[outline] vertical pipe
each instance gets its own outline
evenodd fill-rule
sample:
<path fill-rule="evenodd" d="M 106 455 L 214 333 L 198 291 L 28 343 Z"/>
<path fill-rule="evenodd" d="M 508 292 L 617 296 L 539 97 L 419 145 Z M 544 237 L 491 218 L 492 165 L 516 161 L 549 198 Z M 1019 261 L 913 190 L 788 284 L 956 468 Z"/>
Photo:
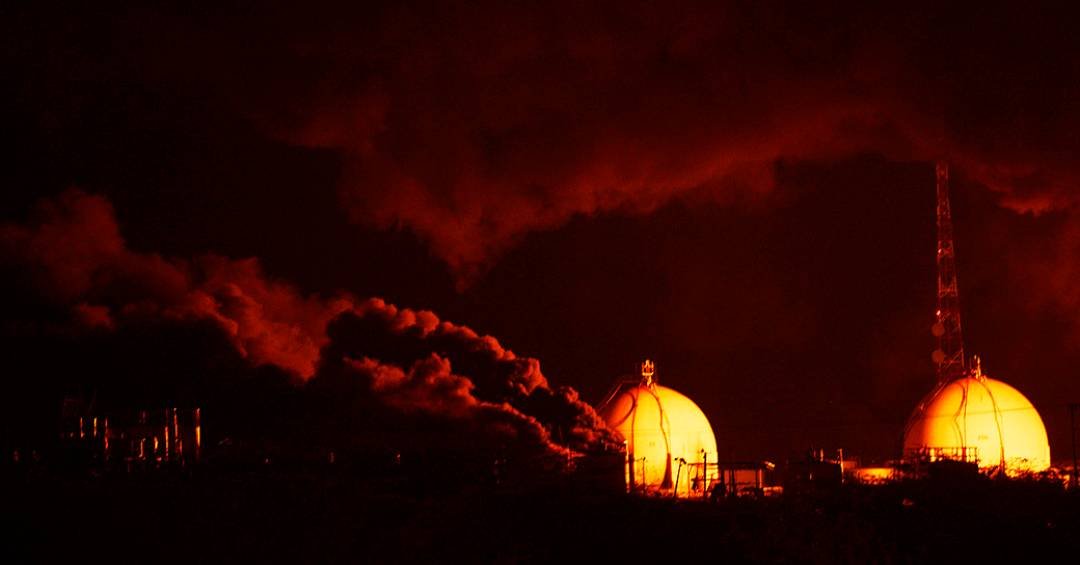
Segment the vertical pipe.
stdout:
<path fill-rule="evenodd" d="M 708 495 L 709 486 L 708 473 L 707 452 L 702 448 L 702 478 L 703 482 L 702 491 L 703 489 L 702 497 L 704 500 Z"/>
<path fill-rule="evenodd" d="M 681 471 L 683 466 L 680 460 L 677 471 L 672 494 L 672 498 L 677 498 L 677 493 L 679 486 L 679 481 L 681 477 Z"/>
<path fill-rule="evenodd" d="M 103 420 L 103 448 L 106 460 L 108 458 L 110 446 L 109 443 L 109 432 L 108 419 L 106 416 Z"/>
<path fill-rule="evenodd" d="M 200 408 L 195 408 L 193 416 L 194 424 L 194 453 L 195 461 L 199 462 L 201 455 L 201 419 Z"/>
<path fill-rule="evenodd" d="M 169 410 L 165 409 L 164 413 L 163 432 L 164 443 L 163 447 L 164 451 L 164 455 L 163 459 L 167 462 L 170 458 L 170 435 L 169 414 Z"/>
<path fill-rule="evenodd" d="M 172 420 L 174 444 L 174 453 L 177 460 L 182 459 L 183 455 L 183 443 L 178 421 L 178 415 L 177 410 L 174 406 L 172 409 Z"/>

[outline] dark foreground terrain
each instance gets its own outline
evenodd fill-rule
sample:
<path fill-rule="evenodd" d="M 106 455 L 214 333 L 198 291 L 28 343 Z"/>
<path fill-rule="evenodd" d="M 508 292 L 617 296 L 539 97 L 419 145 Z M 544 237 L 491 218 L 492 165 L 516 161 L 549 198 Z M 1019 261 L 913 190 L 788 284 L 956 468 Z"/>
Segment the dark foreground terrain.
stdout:
<path fill-rule="evenodd" d="M 573 487 L 504 488 L 496 486 L 449 488 L 360 480 L 350 473 L 272 470 L 183 472 L 99 477 L 17 476 L 4 478 L 5 554 L 15 557 L 7 563 L 187 562 L 294 563 L 346 562 L 575 562 L 594 558 L 604 562 L 694 563 L 717 562 L 917 563 L 974 561 L 1027 563 L 1047 556 L 1060 563 L 1080 563 L 1080 497 L 1050 483 L 980 480 L 959 482 L 927 481 L 872 487 L 848 487 L 761 500 L 741 499 L 714 503 L 643 499 Z"/>

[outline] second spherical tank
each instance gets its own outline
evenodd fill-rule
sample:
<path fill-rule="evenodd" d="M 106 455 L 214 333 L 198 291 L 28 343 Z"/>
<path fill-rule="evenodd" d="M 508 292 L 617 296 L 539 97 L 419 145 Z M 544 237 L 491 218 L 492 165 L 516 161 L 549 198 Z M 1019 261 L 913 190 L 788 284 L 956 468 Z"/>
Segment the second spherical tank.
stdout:
<path fill-rule="evenodd" d="M 967 460 L 977 458 L 981 469 L 1000 468 L 1010 474 L 1044 471 L 1050 466 L 1050 454 L 1046 431 L 1040 415 L 1028 399 L 1016 389 L 1003 382 L 977 374 L 954 380 L 934 391 L 920 403 L 908 424 L 904 440 L 905 452 L 909 454 L 920 451 L 927 452 L 939 449 L 947 455 L 962 448 L 968 451 Z"/>

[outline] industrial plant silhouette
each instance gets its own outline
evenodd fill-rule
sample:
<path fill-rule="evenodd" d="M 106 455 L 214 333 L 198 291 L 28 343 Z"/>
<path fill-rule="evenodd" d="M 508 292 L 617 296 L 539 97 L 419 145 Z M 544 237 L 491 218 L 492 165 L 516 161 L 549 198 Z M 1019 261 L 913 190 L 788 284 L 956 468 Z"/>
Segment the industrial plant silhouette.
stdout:
<path fill-rule="evenodd" d="M 185 562 L 211 554 L 237 559 L 291 561 L 363 554 L 375 561 L 533 557 L 542 561 L 593 555 L 633 560 L 671 556 L 627 542 L 627 529 L 647 522 L 655 536 L 706 540 L 704 551 L 767 562 L 799 560 L 860 562 L 898 559 L 923 562 L 938 556 L 985 556 L 947 541 L 977 529 L 997 536 L 1015 524 L 1031 529 L 1006 550 L 1021 552 L 1028 541 L 1060 549 L 1073 547 L 1080 520 L 1075 492 L 1065 492 L 1062 470 L 1052 468 L 1046 431 L 1036 408 L 1015 388 L 984 375 L 979 357 L 965 358 L 946 164 L 937 163 L 937 247 L 936 384 L 910 415 L 896 459 L 870 462 L 836 447 L 806 446 L 806 453 L 775 461 L 722 459 L 712 422 L 692 399 L 675 390 L 680 376 L 664 374 L 653 359 L 643 360 L 635 376 L 619 378 L 594 412 L 569 392 L 549 388 L 534 366 L 463 327 L 377 301 L 334 322 L 337 334 L 356 337 L 339 345 L 340 367 L 302 387 L 277 379 L 270 392 L 238 389 L 240 397 L 264 405 L 245 436 L 216 430 L 214 412 L 193 404 L 99 408 L 92 399 L 66 396 L 59 407 L 58 441 L 51 447 L 17 448 L 4 467 L 11 502 L 32 532 L 70 531 L 79 544 L 31 544 L 31 559 L 57 560 L 123 526 L 135 556 L 183 538 L 172 557 Z M 486 386 L 502 387 L 505 403 L 481 402 L 472 396 L 472 384 L 451 373 L 445 357 L 487 376 Z M 364 359 L 362 348 L 374 342 L 394 353 L 399 363 L 420 359 L 408 372 Z M 104 520 L 90 524 L 66 507 L 97 507 L 101 488 L 113 489 Z M 138 521 L 144 500 L 180 526 L 162 529 Z M 271 533 L 286 528 L 309 537 L 290 547 Z M 550 433 L 523 410 L 554 415 Z M 462 523 L 496 534 L 494 539 L 462 535 Z M 460 524 L 436 520 L 447 509 Z M 358 536 L 348 519 L 366 523 Z M 543 532 L 556 532 L 560 543 L 551 543 Z M 1006 520 L 1001 503 L 1018 513 Z M 212 533 L 198 534 L 204 519 Z M 371 393 L 389 390 L 388 400 Z"/>

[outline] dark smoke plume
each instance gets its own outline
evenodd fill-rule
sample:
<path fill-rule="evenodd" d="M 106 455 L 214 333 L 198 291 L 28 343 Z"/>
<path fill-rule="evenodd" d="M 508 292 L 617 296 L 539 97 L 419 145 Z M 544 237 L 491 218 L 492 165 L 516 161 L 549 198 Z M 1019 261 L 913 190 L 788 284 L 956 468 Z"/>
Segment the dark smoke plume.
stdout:
<path fill-rule="evenodd" d="M 440 320 L 431 312 L 397 308 L 378 299 L 371 299 L 338 316 L 329 326 L 330 345 L 324 350 L 320 373 L 358 373 L 370 381 L 372 391 L 390 404 L 408 410 L 453 414 L 499 415 L 546 442 L 554 440 L 563 445 L 582 450 L 613 446 L 613 438 L 591 406 L 580 400 L 574 390 L 567 387 L 552 388 L 542 373 L 536 359 L 518 357 L 490 336 L 481 336 L 469 328 Z"/>
<path fill-rule="evenodd" d="M 484 430 L 484 434 L 569 457 L 576 451 L 612 447 L 612 437 L 590 406 L 580 401 L 570 388 L 551 389 L 536 359 L 517 357 L 491 337 L 439 319 L 431 312 L 400 309 L 376 299 L 359 302 L 344 296 L 332 300 L 302 295 L 285 283 L 266 278 L 255 259 L 236 260 L 210 255 L 184 262 L 129 250 L 121 237 L 110 205 L 105 199 L 71 189 L 55 199 L 41 202 L 35 220 L 26 225 L 0 225 L 0 261 L 19 281 L 15 301 L 29 297 L 53 311 L 51 324 L 40 323 L 40 311 L 7 329 L 23 338 L 31 333 L 81 335 L 81 341 L 115 351 L 107 366 L 85 367 L 85 383 L 70 374 L 62 381 L 92 390 L 116 380 L 109 371 L 124 371 L 125 360 L 138 358 L 140 367 L 151 367 L 138 387 L 154 389 L 154 376 L 167 368 L 153 368 L 145 352 L 193 343 L 190 338 L 178 338 L 170 328 L 187 328 L 208 343 L 223 343 L 208 359 L 230 359 L 233 372 L 244 373 L 262 365 L 292 376 L 301 389 L 330 390 L 374 403 L 394 418 L 417 416 L 437 427 L 448 422 Z M 196 360 L 188 368 L 193 374 L 170 377 L 171 391 L 203 388 L 192 394 L 205 396 L 223 385 L 206 382 L 205 368 Z M 296 418 L 299 405 L 286 403 L 294 413 L 276 414 L 274 418 Z M 138 336 L 161 336 L 167 343 L 151 344 Z M 193 346 L 187 353 L 197 359 L 209 352 Z M 127 353 L 110 342 L 138 347 Z M 57 351 L 62 355 L 74 355 L 75 351 Z M 347 411 L 357 407 L 346 401 Z"/>
<path fill-rule="evenodd" d="M 337 313 L 349 307 L 350 301 L 344 298 L 329 300 L 301 296 L 287 284 L 266 278 L 254 258 L 236 261 L 209 254 L 191 261 L 170 260 L 156 255 L 130 251 L 121 237 L 111 206 L 104 198 L 71 189 L 55 199 L 42 202 L 31 225 L 0 225 L 0 258 L 37 293 L 55 305 L 69 310 L 72 320 L 91 327 L 109 328 L 123 320 L 140 318 L 213 321 L 228 335 L 238 352 L 255 364 L 275 364 L 303 378 L 312 377 L 320 348 L 325 342 L 324 326 Z"/>

